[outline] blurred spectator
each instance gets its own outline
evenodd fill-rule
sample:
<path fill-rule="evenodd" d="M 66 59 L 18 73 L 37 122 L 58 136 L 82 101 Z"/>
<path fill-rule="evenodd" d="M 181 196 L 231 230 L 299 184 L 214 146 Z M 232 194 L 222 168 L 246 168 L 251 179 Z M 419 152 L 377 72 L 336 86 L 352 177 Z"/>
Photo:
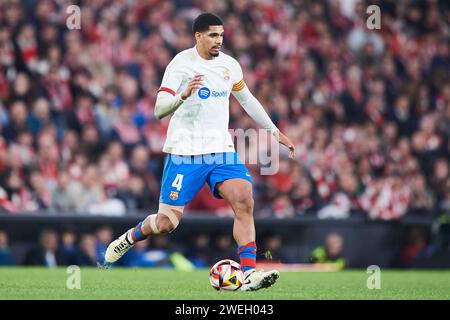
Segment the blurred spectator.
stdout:
<path fill-rule="evenodd" d="M 294 217 L 295 213 L 294 208 L 292 205 L 290 198 L 285 194 L 279 194 L 281 195 L 277 195 L 273 201 L 272 208 L 272 215 L 275 217 L 279 218 L 283 218 Z"/>
<path fill-rule="evenodd" d="M 441 158 L 436 161 L 436 162 L 432 172 L 431 183 L 434 190 L 438 199 L 439 200 L 443 199 L 446 192 L 446 185 L 450 176 L 449 160 Z"/>
<path fill-rule="evenodd" d="M 66 168 L 68 164 L 75 156 L 79 147 L 80 140 L 79 142 L 78 136 L 76 132 L 72 130 L 65 130 L 62 138 L 61 155 L 61 165 L 65 167 Z"/>
<path fill-rule="evenodd" d="M 51 204 L 51 190 L 50 186 L 46 182 L 44 177 L 40 171 L 34 170 L 30 172 L 30 185 L 32 189 L 33 193 L 32 192 L 33 199 L 39 209 L 49 209 Z"/>
<path fill-rule="evenodd" d="M 164 250 L 156 249 L 149 249 L 149 244 L 152 239 L 148 238 L 146 240 L 138 242 L 131 250 L 124 255 L 122 265 L 126 267 L 170 267 L 171 265 L 169 253 Z"/>
<path fill-rule="evenodd" d="M 79 151 L 85 154 L 90 163 L 94 164 L 98 161 L 103 154 L 105 147 L 106 143 L 101 137 L 98 129 L 95 124 L 87 124 L 82 127 L 81 138 L 79 147 Z"/>
<path fill-rule="evenodd" d="M 119 112 L 119 116 L 118 120 L 114 123 L 113 137 L 118 139 L 123 144 L 126 146 L 127 150 L 131 149 L 134 146 L 141 142 L 141 136 L 138 128 L 133 121 L 131 112 L 131 108 L 128 106 L 123 106 Z"/>
<path fill-rule="evenodd" d="M 339 193 L 334 195 L 331 203 L 320 209 L 317 213 L 318 218 L 323 219 L 335 218 L 336 219 L 343 219 L 348 218 L 350 214 L 351 204 L 348 197 L 343 193 Z"/>
<path fill-rule="evenodd" d="M 114 141 L 109 143 L 107 147 L 106 153 L 101 158 L 99 162 L 100 166 L 100 172 L 103 178 L 103 183 L 105 188 L 110 195 L 114 196 L 119 188 L 125 187 L 125 182 L 129 176 L 129 169 L 128 165 L 124 160 L 124 150 L 122 145 L 118 141 Z"/>
<path fill-rule="evenodd" d="M 36 156 L 35 152 L 33 148 L 33 138 L 32 134 L 28 131 L 22 131 L 17 133 L 17 138 L 14 142 L 10 144 L 9 151 L 10 158 L 14 160 L 15 164 L 11 166 L 16 166 L 22 168 L 27 168 L 33 165 L 36 161 Z"/>
<path fill-rule="evenodd" d="M 81 180 L 80 182 L 76 181 L 72 184 L 74 185 L 69 188 L 69 196 L 73 199 L 77 199 L 76 204 L 76 210 L 79 212 L 87 212 L 92 205 L 99 203 L 104 199 L 104 192 L 100 176 L 99 175 L 98 169 L 95 165 L 91 165 L 86 168 L 82 174 Z"/>
<path fill-rule="evenodd" d="M 59 152 L 58 148 L 56 144 L 56 132 L 54 132 L 52 127 L 48 127 L 49 130 L 43 132 L 39 135 L 38 144 L 37 160 L 35 164 L 38 167 L 40 172 L 45 180 L 46 184 L 54 184 L 57 178 L 59 169 L 58 164 L 59 156 Z"/>
<path fill-rule="evenodd" d="M 159 255 L 154 255 L 152 258 L 154 259 L 147 259 L 147 250 L 149 243 L 149 238 L 142 241 L 137 242 L 135 246 L 125 254 L 121 260 L 121 265 L 125 267 L 154 267 L 157 262 Z M 160 256 L 166 258 L 165 254 Z"/>
<path fill-rule="evenodd" d="M 105 225 L 96 230 L 96 255 L 100 264 L 104 264 L 104 257 L 106 250 L 107 246 L 112 242 L 113 238 L 113 231 L 111 227 Z"/>
<path fill-rule="evenodd" d="M 187 248 L 187 252 L 186 255 L 189 260 L 193 263 L 195 267 L 200 268 L 204 268 L 211 267 L 214 260 L 210 258 L 214 256 L 214 252 L 212 246 L 210 237 L 207 233 L 203 233 L 193 237 L 192 242 Z"/>
<path fill-rule="evenodd" d="M 148 188 L 149 193 L 147 201 L 155 204 L 158 200 L 160 191 L 159 182 L 151 167 L 151 163 L 150 154 L 149 150 L 143 145 L 137 145 L 132 151 L 129 165 L 131 173 L 135 175 L 140 176 L 143 180 L 145 187 L 143 188 Z"/>
<path fill-rule="evenodd" d="M 28 112 L 25 104 L 21 101 L 16 101 L 9 106 L 9 120 L 7 124 L 3 129 L 3 135 L 7 142 L 10 143 L 16 140 L 19 132 L 28 130 L 27 121 L 28 116 Z"/>
<path fill-rule="evenodd" d="M 295 262 L 296 259 L 293 257 L 294 253 L 289 246 L 284 243 L 283 239 L 279 234 L 269 233 L 263 237 L 263 243 L 262 248 L 264 248 L 264 259 L 276 262 L 287 263 Z M 258 259 L 262 260 L 262 256 Z"/>
<path fill-rule="evenodd" d="M 117 121 L 119 112 L 119 107 L 117 104 L 117 97 L 118 97 L 116 88 L 112 86 L 109 86 L 105 88 L 104 94 L 101 97 L 99 102 L 96 105 L 94 110 L 99 127 L 101 129 L 103 137 L 110 137 L 115 123 Z"/>
<path fill-rule="evenodd" d="M 69 113 L 66 120 L 67 128 L 75 131 L 79 134 L 81 134 L 83 126 L 90 124 L 94 124 L 95 118 L 93 111 L 94 97 L 86 92 L 82 92 L 84 93 L 80 93 L 76 100 L 75 109 Z"/>
<path fill-rule="evenodd" d="M 294 207 L 295 211 L 297 215 L 308 213 L 312 213 L 316 211 L 318 207 L 318 203 L 312 183 L 310 179 L 306 177 L 301 177 L 298 182 L 296 186 L 294 186 L 290 195 L 290 198 Z"/>
<path fill-rule="evenodd" d="M 58 254 L 61 258 L 61 263 L 64 265 L 73 265 L 77 264 L 78 249 L 77 242 L 77 236 L 73 228 L 65 228 L 61 234 L 61 242 L 58 248 Z"/>
<path fill-rule="evenodd" d="M 332 233 L 326 236 L 324 245 L 316 247 L 311 254 L 310 261 L 314 263 L 325 264 L 329 264 L 334 266 L 337 270 L 341 270 L 345 268 L 347 263 L 345 259 L 342 255 L 342 253 L 344 242 L 343 238 L 338 234 Z"/>
<path fill-rule="evenodd" d="M 81 266 L 97 266 L 98 258 L 96 248 L 96 237 L 92 234 L 83 234 L 80 238 L 78 255 L 77 253 L 76 258 L 76 265 Z"/>
<path fill-rule="evenodd" d="M 116 197 L 121 200 L 125 205 L 128 210 L 135 211 L 139 211 L 148 210 L 152 207 L 156 207 L 157 202 L 150 192 L 149 188 L 145 185 L 144 181 L 141 176 L 133 175 L 129 177 L 127 186 L 120 189 Z"/>
<path fill-rule="evenodd" d="M 72 182 L 69 174 L 65 172 L 60 172 L 58 178 L 57 185 L 53 191 L 51 198 L 52 200 L 51 205 L 51 209 L 57 212 L 68 212 L 76 210 L 77 202 L 77 198 L 72 196 L 72 194 L 70 190 Z"/>
<path fill-rule="evenodd" d="M 56 232 L 52 230 L 45 230 L 41 232 L 39 238 L 38 245 L 30 250 L 26 255 L 24 262 L 25 265 L 38 265 L 47 267 L 51 268 L 56 267 L 63 264 L 64 262 L 61 256 L 59 256 L 58 250 L 58 236 Z"/>
<path fill-rule="evenodd" d="M 418 174 L 412 178 L 411 188 L 412 194 L 411 208 L 415 211 L 425 212 L 430 212 L 434 207 L 435 202 L 434 201 L 433 195 L 427 186 L 426 181 L 424 175 Z"/>
<path fill-rule="evenodd" d="M 237 256 L 237 253 L 233 238 L 228 234 L 220 234 L 215 237 L 214 241 L 215 259 L 216 260 L 229 259 L 233 257 Z"/>
<path fill-rule="evenodd" d="M 6 232 L 2 230 L 0 230 L 0 266 L 11 266 L 15 265 L 15 263 L 9 247 L 8 238 L 8 236 Z"/>
<path fill-rule="evenodd" d="M 435 236 L 432 243 L 431 250 L 434 254 L 442 256 L 446 258 L 447 264 L 446 266 L 449 267 L 450 265 L 450 254 L 449 256 L 450 250 L 450 211 L 445 211 L 439 215 L 436 223 L 437 227 L 435 231 Z"/>
<path fill-rule="evenodd" d="M 394 108 L 391 115 L 389 116 L 392 121 L 394 121 L 399 129 L 399 135 L 411 136 L 412 133 L 416 130 L 417 126 L 417 120 L 412 113 L 411 108 L 410 102 L 406 93 L 398 96 L 394 104 Z"/>
<path fill-rule="evenodd" d="M 33 111 L 30 113 L 28 121 L 28 126 L 30 130 L 34 137 L 39 134 L 46 125 L 52 124 L 49 101 L 44 98 L 40 98 L 35 101 L 33 108 Z"/>
<path fill-rule="evenodd" d="M 9 101 L 13 102 L 14 101 L 20 101 L 24 102 L 26 106 L 29 106 L 35 101 L 38 88 L 37 86 L 33 85 L 32 80 L 31 82 L 30 76 L 23 72 L 19 72 L 15 77 L 12 84 L 9 96 Z"/>
<path fill-rule="evenodd" d="M 68 172 L 71 178 L 77 181 L 81 180 L 83 174 L 89 162 L 89 160 L 87 154 L 83 152 L 78 152 L 74 154 L 73 155 L 72 159 L 73 158 L 68 164 Z"/>
<path fill-rule="evenodd" d="M 407 241 L 402 251 L 401 256 L 401 260 L 402 266 L 407 267 L 412 265 L 414 258 L 418 258 L 422 255 L 426 255 L 427 245 L 426 235 L 422 229 L 418 228 L 411 228 L 407 233 Z"/>
<path fill-rule="evenodd" d="M 33 200 L 32 195 L 24 180 L 20 178 L 20 174 L 15 170 L 7 170 L 4 174 L 3 179 L 2 186 L 0 190 L 0 196 L 2 208 L 4 211 L 13 213 L 18 212 L 30 212 L 38 210 L 38 204 Z"/>
<path fill-rule="evenodd" d="M 154 261 L 154 265 L 158 267 L 171 268 L 173 267 L 173 262 L 172 264 L 171 257 L 172 251 L 169 245 L 168 236 L 157 236 L 149 238 L 150 242 L 147 249 L 151 252 L 150 258 Z"/>
<path fill-rule="evenodd" d="M 401 218 L 406 212 L 409 206 L 411 199 L 411 195 L 410 188 L 406 185 L 404 185 L 399 173 L 395 173 L 395 176 L 393 176 L 369 185 L 361 198 L 361 204 L 363 209 L 367 210 L 370 218 L 374 219 L 393 220 Z"/>

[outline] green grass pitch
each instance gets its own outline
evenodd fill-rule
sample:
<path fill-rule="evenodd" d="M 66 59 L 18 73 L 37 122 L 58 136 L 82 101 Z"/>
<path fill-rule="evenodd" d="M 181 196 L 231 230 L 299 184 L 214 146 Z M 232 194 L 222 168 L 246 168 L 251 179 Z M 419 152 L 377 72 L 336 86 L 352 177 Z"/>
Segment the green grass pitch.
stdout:
<path fill-rule="evenodd" d="M 330 299 L 450 299 L 450 271 L 403 271 L 381 270 L 381 289 L 369 290 L 366 285 L 369 274 L 364 270 L 355 270 L 325 273 L 311 272 L 282 272 L 279 280 L 273 287 L 253 292 L 216 291 L 209 285 L 208 270 L 200 270 L 185 272 L 163 269 L 125 269 L 117 268 L 106 270 L 94 268 L 81 268 L 81 288 L 69 290 L 65 285 L 70 274 L 66 273 L 66 268 L 51 269 L 23 267 L 19 268 L 0 268 L 0 299 L 139 299 L 162 300 L 210 300 L 221 299 L 228 300 L 237 299 L 241 300 L 254 299 L 265 300 L 282 299 L 291 300 L 307 299 L 311 300 Z"/>

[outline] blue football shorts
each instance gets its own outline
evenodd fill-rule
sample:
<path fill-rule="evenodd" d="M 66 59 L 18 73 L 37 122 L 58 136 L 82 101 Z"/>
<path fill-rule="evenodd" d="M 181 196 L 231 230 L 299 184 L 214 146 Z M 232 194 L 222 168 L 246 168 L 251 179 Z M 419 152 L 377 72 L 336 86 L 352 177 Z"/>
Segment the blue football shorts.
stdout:
<path fill-rule="evenodd" d="M 228 152 L 224 153 L 215 153 L 203 155 L 189 156 L 184 156 L 168 154 L 165 163 L 162 180 L 161 192 L 159 201 L 166 204 L 182 206 L 190 202 L 201 189 L 206 181 L 209 186 L 211 191 L 215 197 L 220 199 L 221 197 L 215 189 L 217 184 L 229 179 L 238 178 L 244 179 L 252 183 L 254 182 L 249 172 L 238 156 L 237 152 Z"/>

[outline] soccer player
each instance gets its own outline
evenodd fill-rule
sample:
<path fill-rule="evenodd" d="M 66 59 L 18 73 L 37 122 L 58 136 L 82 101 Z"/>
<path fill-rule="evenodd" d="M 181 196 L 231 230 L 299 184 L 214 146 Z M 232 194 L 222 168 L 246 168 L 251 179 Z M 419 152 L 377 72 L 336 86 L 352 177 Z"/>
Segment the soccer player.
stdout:
<path fill-rule="evenodd" d="M 151 215 L 115 240 L 109 245 L 105 254 L 105 261 L 108 265 L 116 261 L 137 242 L 151 235 L 170 233 L 177 227 L 182 217 L 184 207 L 198 192 L 206 181 L 215 197 L 226 199 L 234 212 L 233 236 L 238 246 L 237 250 L 244 273 L 245 281 L 241 289 L 246 291 L 269 287 L 279 278 L 279 272 L 275 270 L 264 272 L 255 270 L 256 258 L 255 228 L 253 214 L 252 178 L 235 151 L 230 133 L 228 132 L 230 92 L 234 95 L 245 110 L 261 127 L 269 131 L 282 144 L 289 148 L 290 158 L 294 153 L 294 146 L 290 139 L 281 133 L 271 120 L 258 100 L 251 94 L 244 81 L 241 67 L 235 59 L 220 51 L 223 42 L 224 32 L 223 24 L 220 18 L 210 13 L 203 13 L 194 20 L 193 29 L 196 45 L 177 54 L 166 68 L 155 106 L 155 116 L 159 119 L 172 114 L 163 151 L 168 154 L 164 168 L 158 213 Z"/>

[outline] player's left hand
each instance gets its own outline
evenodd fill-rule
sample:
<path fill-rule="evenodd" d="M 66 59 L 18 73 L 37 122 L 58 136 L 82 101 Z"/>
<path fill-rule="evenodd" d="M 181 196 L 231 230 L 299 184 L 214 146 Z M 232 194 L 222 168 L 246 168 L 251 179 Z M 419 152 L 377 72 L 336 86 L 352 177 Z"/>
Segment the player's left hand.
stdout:
<path fill-rule="evenodd" d="M 288 149 L 289 147 L 289 157 L 292 158 L 294 157 L 295 147 L 291 140 L 289 138 L 279 131 L 274 135 L 278 138 L 279 143 L 285 145 Z"/>

